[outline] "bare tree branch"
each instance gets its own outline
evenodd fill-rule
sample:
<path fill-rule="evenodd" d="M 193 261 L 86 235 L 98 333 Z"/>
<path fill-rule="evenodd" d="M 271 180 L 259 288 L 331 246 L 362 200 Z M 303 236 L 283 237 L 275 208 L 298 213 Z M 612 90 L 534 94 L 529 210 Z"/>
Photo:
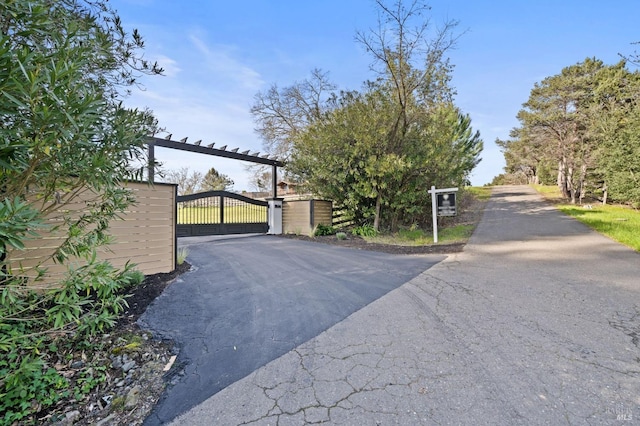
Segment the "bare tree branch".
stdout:
<path fill-rule="evenodd" d="M 266 93 L 260 92 L 255 96 L 255 102 L 251 109 L 252 114 L 256 123 L 256 131 L 262 138 L 265 151 L 284 160 L 289 158 L 293 140 L 298 133 L 314 122 L 322 118 L 323 114 L 328 110 L 328 106 L 333 96 L 331 92 L 336 89 L 335 85 L 329 81 L 328 73 L 314 68 L 309 78 L 280 90 L 274 83 Z"/>

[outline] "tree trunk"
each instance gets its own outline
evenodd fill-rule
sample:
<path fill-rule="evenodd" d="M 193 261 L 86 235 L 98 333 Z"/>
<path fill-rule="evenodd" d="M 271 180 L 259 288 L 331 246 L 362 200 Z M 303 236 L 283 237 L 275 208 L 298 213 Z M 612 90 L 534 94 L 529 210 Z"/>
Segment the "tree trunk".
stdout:
<path fill-rule="evenodd" d="M 537 175 L 533 175 L 531 179 L 531 183 L 535 185 L 538 185 L 539 183 L 539 177 Z"/>
<path fill-rule="evenodd" d="M 376 200 L 375 213 L 373 226 L 375 230 L 379 232 L 380 218 L 381 210 L 382 198 L 380 193 L 379 191 Z"/>
<path fill-rule="evenodd" d="M 563 156 L 558 165 L 558 186 L 564 198 L 570 198 L 570 177 L 567 172 L 566 157 Z"/>
<path fill-rule="evenodd" d="M 573 167 L 569 167 L 567 173 L 566 180 L 566 184 L 568 195 L 569 195 L 571 200 L 571 204 L 576 204 L 576 189 L 574 185 L 573 184 L 574 172 Z"/>
<path fill-rule="evenodd" d="M 394 233 L 398 231 L 399 227 L 398 226 L 398 214 L 397 212 L 393 214 L 391 218 L 391 226 L 390 224 L 391 232 L 393 232 Z"/>
<path fill-rule="evenodd" d="M 579 203 L 582 204 L 583 199 L 585 195 L 585 184 L 587 172 L 587 168 L 586 164 L 582 164 L 581 166 L 579 184 Z"/>
<path fill-rule="evenodd" d="M 604 183 L 603 188 L 603 197 L 602 204 L 605 205 L 607 204 L 607 195 L 608 197 L 607 187 L 606 183 Z"/>

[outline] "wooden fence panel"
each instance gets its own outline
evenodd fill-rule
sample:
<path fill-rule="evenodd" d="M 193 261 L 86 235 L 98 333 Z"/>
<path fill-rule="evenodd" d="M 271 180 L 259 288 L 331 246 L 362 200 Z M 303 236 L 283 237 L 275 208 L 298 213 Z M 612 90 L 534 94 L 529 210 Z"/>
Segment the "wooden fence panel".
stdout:
<path fill-rule="evenodd" d="M 288 234 L 312 235 L 318 224 L 331 225 L 332 215 L 332 202 L 323 200 L 285 200 L 283 203 L 283 233 Z"/>
<path fill-rule="evenodd" d="M 312 210 L 312 225 L 315 229 L 316 226 L 321 224 L 326 225 L 332 225 L 332 202 L 324 200 L 312 200 L 313 205 Z"/>
<path fill-rule="evenodd" d="M 115 240 L 109 246 L 98 248 L 99 259 L 110 261 L 116 268 L 121 268 L 128 262 L 136 264 L 136 268 L 146 275 L 170 272 L 175 269 L 176 251 L 176 237 L 175 233 L 176 215 L 175 201 L 176 193 L 176 185 L 169 184 L 130 182 L 123 185 L 131 190 L 136 200 L 135 204 L 110 223 L 110 234 Z M 26 250 L 9 250 L 8 257 L 13 275 L 36 277 L 36 267 L 44 267 L 48 269 L 47 280 L 37 285 L 54 286 L 64 275 L 68 266 L 56 264 L 51 257 L 63 241 L 64 234 L 44 231 L 36 238 L 25 241 Z M 52 225 L 60 224 L 63 213 L 74 217 L 82 213 L 86 208 L 86 203 L 96 196 L 89 191 L 84 191 L 79 196 L 78 200 L 65 205 L 47 216 L 46 222 Z M 82 266 L 82 260 L 71 260 L 71 265 Z"/>
<path fill-rule="evenodd" d="M 333 209 L 332 216 L 332 225 L 336 228 L 340 229 L 354 224 L 353 218 L 347 214 L 346 209 L 342 206 L 337 206 Z"/>

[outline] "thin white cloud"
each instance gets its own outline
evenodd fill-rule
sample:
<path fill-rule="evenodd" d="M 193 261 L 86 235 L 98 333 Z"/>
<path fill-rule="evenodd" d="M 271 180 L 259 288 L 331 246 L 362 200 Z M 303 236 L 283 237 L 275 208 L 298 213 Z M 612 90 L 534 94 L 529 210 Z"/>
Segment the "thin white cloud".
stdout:
<path fill-rule="evenodd" d="M 211 47 L 206 44 L 203 39 L 195 34 L 191 34 L 189 38 L 193 44 L 206 61 L 207 67 L 221 79 L 230 80 L 238 84 L 244 89 L 255 91 L 260 89 L 263 85 L 264 81 L 259 73 L 250 67 L 243 64 L 232 56 L 230 47 L 218 45 Z"/>
<path fill-rule="evenodd" d="M 164 70 L 163 74 L 167 77 L 172 78 L 177 76 L 181 70 L 176 61 L 164 55 L 157 55 L 153 60 Z"/>
<path fill-rule="evenodd" d="M 171 103 L 175 103 L 179 102 L 175 99 L 153 90 L 149 90 L 145 88 L 142 90 L 136 91 L 136 95 L 144 100 L 149 102 L 169 104 Z"/>
<path fill-rule="evenodd" d="M 143 104 L 152 109 L 161 126 L 173 135 L 172 139 L 177 141 L 187 136 L 189 144 L 201 138 L 203 146 L 214 142 L 216 147 L 227 145 L 229 149 L 238 147 L 240 151 L 249 150 L 253 152 L 261 150 L 261 144 L 253 130 L 253 122 L 245 98 L 235 99 L 226 96 L 222 98 L 196 92 L 198 87 L 186 88 L 169 79 L 169 84 L 162 84 L 163 89 L 135 93 L 130 100 L 133 104 Z M 184 167 L 204 173 L 212 167 L 233 178 L 237 190 L 250 189 L 249 175 L 246 171 L 244 162 L 230 161 L 220 158 L 165 149 L 157 149 L 156 159 L 163 164 L 165 170 Z"/>
<path fill-rule="evenodd" d="M 254 125 L 250 110 L 254 95 L 265 86 L 263 78 L 234 47 L 208 43 L 206 32 L 194 30 L 183 34 L 164 43 L 156 43 L 152 56 L 165 70 L 164 77 L 145 77 L 143 83 L 146 90 L 136 92 L 127 100 L 128 104 L 138 106 L 144 105 L 152 110 L 161 127 L 173 135 L 172 139 L 177 141 L 187 136 L 189 144 L 201 138 L 203 146 L 215 142 L 216 147 L 227 145 L 229 150 L 237 147 L 241 150 L 262 151 L 261 142 L 254 132 Z M 251 189 L 250 175 L 245 169 L 247 163 L 165 149 L 156 149 L 156 157 L 165 170 L 184 167 L 203 173 L 213 167 L 235 180 L 235 190 Z"/>

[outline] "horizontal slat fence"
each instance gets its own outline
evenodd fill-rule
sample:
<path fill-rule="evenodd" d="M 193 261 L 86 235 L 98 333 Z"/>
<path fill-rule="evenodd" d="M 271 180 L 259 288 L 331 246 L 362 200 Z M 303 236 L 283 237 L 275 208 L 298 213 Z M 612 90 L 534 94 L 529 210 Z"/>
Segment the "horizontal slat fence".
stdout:
<path fill-rule="evenodd" d="M 332 225 L 336 228 L 342 228 L 348 226 L 353 225 L 353 218 L 348 214 L 346 209 L 342 206 L 337 206 L 333 208 L 332 217 Z"/>
<path fill-rule="evenodd" d="M 285 200 L 283 203 L 283 233 L 288 234 L 311 235 L 319 224 L 331 225 L 332 217 L 332 202 L 324 200 L 293 200 L 289 201 Z"/>
<path fill-rule="evenodd" d="M 98 248 L 99 259 L 110 261 L 116 268 L 121 268 L 128 262 L 137 264 L 136 268 L 147 275 L 170 272 L 175 269 L 176 249 L 175 227 L 176 219 L 175 206 L 176 186 L 171 184 L 150 184 L 137 182 L 130 182 L 123 185 L 132 191 L 137 202 L 110 224 L 109 233 L 115 240 L 109 246 Z M 37 238 L 29 239 L 25 242 L 25 250 L 9 250 L 8 258 L 12 274 L 35 278 L 37 267 L 48 269 L 47 279 L 38 285 L 53 286 L 65 275 L 68 266 L 56 264 L 51 256 L 64 240 L 64 231 L 54 232 L 41 231 Z M 64 216 L 77 217 L 86 211 L 88 204 L 97 196 L 89 190 L 84 190 L 78 196 L 77 201 L 65 205 L 47 216 L 45 223 L 52 225 L 61 224 Z M 71 260 L 72 265 L 80 266 L 84 263 L 80 260 Z"/>

